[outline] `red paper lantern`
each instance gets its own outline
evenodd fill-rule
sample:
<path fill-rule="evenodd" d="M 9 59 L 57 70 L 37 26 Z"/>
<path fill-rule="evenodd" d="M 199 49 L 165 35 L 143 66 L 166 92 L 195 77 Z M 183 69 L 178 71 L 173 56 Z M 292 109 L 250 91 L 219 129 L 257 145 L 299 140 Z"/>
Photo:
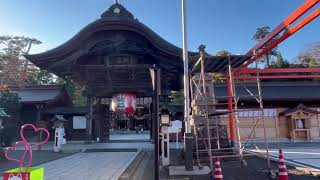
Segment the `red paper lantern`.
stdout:
<path fill-rule="evenodd" d="M 118 94 L 115 94 L 112 99 L 111 108 L 112 111 L 115 112 L 122 112 L 126 114 L 132 114 L 135 112 L 136 108 L 136 96 L 135 94 L 127 93 L 122 93 Z"/>

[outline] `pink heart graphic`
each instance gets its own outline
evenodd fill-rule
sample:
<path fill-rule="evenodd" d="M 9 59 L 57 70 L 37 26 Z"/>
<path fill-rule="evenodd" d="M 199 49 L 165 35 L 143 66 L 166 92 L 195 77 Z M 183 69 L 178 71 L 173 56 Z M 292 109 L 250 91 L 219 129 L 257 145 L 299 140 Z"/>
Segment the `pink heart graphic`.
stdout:
<path fill-rule="evenodd" d="M 27 165 L 26 166 L 26 172 L 28 171 L 31 165 L 32 161 L 32 151 L 30 149 L 29 145 L 23 141 L 17 141 L 13 146 L 2 149 L 4 150 L 4 155 L 7 160 L 17 162 L 19 163 L 19 167 L 21 172 L 22 172 L 23 164 L 24 163 L 27 152 L 29 151 L 29 161 Z M 24 146 L 24 151 L 20 159 L 20 160 L 13 158 L 12 158 L 8 156 L 8 152 L 12 151 L 16 151 L 19 144 L 25 145 Z"/>
<path fill-rule="evenodd" d="M 23 172 L 23 166 L 28 150 L 29 152 L 29 160 L 27 164 L 26 165 L 26 171 L 24 172 L 28 172 L 29 169 L 32 164 L 32 148 L 39 146 L 45 143 L 49 140 L 50 135 L 47 129 L 43 128 L 38 128 L 32 124 L 25 124 L 27 125 L 23 125 L 20 130 L 20 134 L 22 141 L 19 141 L 15 143 L 12 147 L 4 148 L 4 155 L 7 160 L 17 162 L 19 163 L 20 172 Z M 24 135 L 24 129 L 27 127 L 32 127 L 35 133 L 41 131 L 39 132 L 44 131 L 47 135 L 47 136 L 45 140 L 36 144 L 32 146 L 31 147 L 29 143 L 26 139 Z M 18 144 L 23 144 L 24 146 L 24 150 L 23 154 L 20 159 L 20 160 L 12 158 L 9 157 L 8 154 L 9 151 L 16 151 L 17 149 L 17 145 L 20 145 Z"/>
<path fill-rule="evenodd" d="M 35 133 L 37 132 L 44 131 L 47 135 L 46 139 L 44 141 L 34 144 L 36 145 L 30 146 L 30 150 L 31 149 L 35 147 L 39 146 L 46 143 L 49 140 L 50 134 L 47 129 L 43 128 L 38 128 L 32 124 L 26 124 L 22 126 L 20 130 L 20 134 L 21 138 L 25 143 L 29 144 L 29 143 L 26 139 L 24 135 L 24 130 L 26 127 L 30 127 L 33 128 L 33 129 Z"/>

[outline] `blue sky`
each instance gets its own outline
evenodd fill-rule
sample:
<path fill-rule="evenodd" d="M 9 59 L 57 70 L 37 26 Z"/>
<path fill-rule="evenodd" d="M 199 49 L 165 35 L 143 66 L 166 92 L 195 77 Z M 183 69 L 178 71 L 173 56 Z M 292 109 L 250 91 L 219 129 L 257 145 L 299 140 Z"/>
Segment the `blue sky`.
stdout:
<path fill-rule="evenodd" d="M 199 44 L 205 44 L 207 47 L 207 52 L 213 54 L 221 50 L 227 50 L 235 54 L 244 54 L 256 43 L 251 39 L 257 27 L 268 25 L 272 28 L 276 27 L 279 23 L 297 8 L 305 0 L 188 0 L 187 8 L 188 24 L 188 42 L 189 50 L 196 51 Z M 33 52 L 41 52 L 55 47 L 63 43 L 72 37 L 85 26 L 99 17 L 113 2 L 113 0 L 29 0 L 23 1 L 19 0 L 0 0 L 0 34 L 23 35 L 37 38 L 43 42 L 43 44 L 33 49 Z M 118 0 L 120 2 L 142 22 L 168 41 L 182 48 L 181 21 L 181 0 Z M 311 44 L 320 41 L 320 17 L 312 22 L 278 47 L 285 59 L 292 60 L 298 53 L 302 51 Z"/>

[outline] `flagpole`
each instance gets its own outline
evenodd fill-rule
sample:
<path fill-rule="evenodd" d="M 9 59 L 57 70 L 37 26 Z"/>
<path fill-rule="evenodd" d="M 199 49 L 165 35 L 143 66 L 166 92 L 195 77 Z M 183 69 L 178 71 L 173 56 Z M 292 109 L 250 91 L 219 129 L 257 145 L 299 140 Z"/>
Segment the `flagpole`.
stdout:
<path fill-rule="evenodd" d="M 188 57 L 187 38 L 187 34 L 186 27 L 187 29 L 186 4 L 186 0 L 182 0 L 182 24 L 183 52 L 184 72 L 184 78 L 183 76 L 184 82 L 184 106 L 185 128 L 185 132 L 184 136 L 185 140 L 184 142 L 185 160 L 185 166 L 186 170 L 191 171 L 193 170 L 193 146 L 192 142 L 193 140 L 193 136 L 191 133 L 190 117 L 190 113 L 189 86 L 189 66 L 188 61 L 189 63 Z"/>

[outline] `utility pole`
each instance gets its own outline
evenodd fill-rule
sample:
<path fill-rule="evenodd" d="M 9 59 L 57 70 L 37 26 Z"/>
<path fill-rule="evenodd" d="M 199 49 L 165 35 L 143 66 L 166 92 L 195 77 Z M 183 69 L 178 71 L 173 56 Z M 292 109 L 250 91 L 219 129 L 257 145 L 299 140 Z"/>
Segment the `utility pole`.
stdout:
<path fill-rule="evenodd" d="M 190 118 L 190 114 L 189 85 L 189 69 L 188 65 L 189 61 L 188 59 L 187 38 L 187 33 L 186 29 L 187 25 L 186 20 L 187 19 L 186 14 L 186 0 L 182 0 L 182 25 L 183 45 L 183 51 L 184 71 L 184 106 L 185 128 L 185 132 L 184 136 L 185 140 L 184 142 L 185 160 L 185 167 L 187 171 L 192 171 L 193 169 L 193 136 L 191 132 Z"/>

